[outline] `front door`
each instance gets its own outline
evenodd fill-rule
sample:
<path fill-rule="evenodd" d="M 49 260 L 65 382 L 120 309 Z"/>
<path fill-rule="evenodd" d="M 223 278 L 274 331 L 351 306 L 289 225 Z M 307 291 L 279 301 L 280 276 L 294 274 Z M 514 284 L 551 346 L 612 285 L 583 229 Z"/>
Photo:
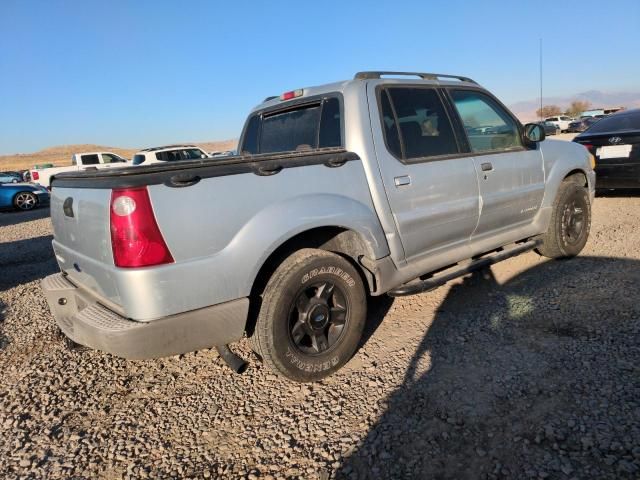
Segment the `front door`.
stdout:
<path fill-rule="evenodd" d="M 407 262 L 419 261 L 431 255 L 443 253 L 456 247 L 467 248 L 469 239 L 477 224 L 479 213 L 479 193 L 473 158 L 461 155 L 460 143 L 454 132 L 451 120 L 442 100 L 442 95 L 436 88 L 411 85 L 389 84 L 368 90 L 371 117 L 381 123 L 372 125 L 373 138 L 384 185 L 404 251 Z"/>
<path fill-rule="evenodd" d="M 479 240 L 513 230 L 515 241 L 518 228 L 532 223 L 540 208 L 545 189 L 545 178 L 542 156 L 539 147 L 529 148 L 524 146 L 517 122 L 500 104 L 488 95 L 480 91 L 468 89 L 455 89 L 450 91 L 451 98 L 465 130 L 478 177 L 481 200 L 480 218 L 477 227 L 473 233 L 472 240 Z"/>

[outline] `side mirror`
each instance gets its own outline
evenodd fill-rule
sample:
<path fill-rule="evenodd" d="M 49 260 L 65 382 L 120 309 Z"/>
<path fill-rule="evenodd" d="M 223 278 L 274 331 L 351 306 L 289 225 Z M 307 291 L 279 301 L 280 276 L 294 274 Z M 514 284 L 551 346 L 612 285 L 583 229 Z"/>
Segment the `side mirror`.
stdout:
<path fill-rule="evenodd" d="M 524 131 L 523 135 L 526 143 L 533 144 L 543 141 L 546 137 L 544 129 L 541 124 L 535 123 L 529 123 L 524 126 Z"/>
<path fill-rule="evenodd" d="M 206 158 L 208 157 L 204 154 L 201 154 L 200 157 L 202 159 Z"/>

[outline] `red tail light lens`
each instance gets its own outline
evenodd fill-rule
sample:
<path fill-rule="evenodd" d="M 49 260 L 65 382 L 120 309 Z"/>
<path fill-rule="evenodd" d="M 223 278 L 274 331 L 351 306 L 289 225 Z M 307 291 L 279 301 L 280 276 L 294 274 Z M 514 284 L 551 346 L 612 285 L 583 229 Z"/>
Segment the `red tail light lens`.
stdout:
<path fill-rule="evenodd" d="M 112 190 L 110 209 L 110 216 L 111 238 L 114 262 L 117 267 L 128 268 L 151 266 L 172 263 L 174 260 L 164 240 L 158 227 L 146 187 L 140 188 L 122 189 Z"/>
<path fill-rule="evenodd" d="M 39 173 L 37 171 L 33 171 L 32 176 L 32 180 L 39 180 Z"/>
<path fill-rule="evenodd" d="M 593 148 L 593 145 L 591 144 L 583 143 L 585 144 L 581 144 L 590 152 L 591 152 Z"/>

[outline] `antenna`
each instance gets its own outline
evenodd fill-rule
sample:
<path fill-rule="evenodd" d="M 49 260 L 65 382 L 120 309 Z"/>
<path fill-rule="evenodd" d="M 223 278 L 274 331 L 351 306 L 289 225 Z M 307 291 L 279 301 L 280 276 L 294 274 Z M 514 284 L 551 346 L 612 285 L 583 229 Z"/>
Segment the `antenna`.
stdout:
<path fill-rule="evenodd" d="M 543 84 L 542 61 L 542 38 L 540 38 L 539 41 L 539 64 L 540 86 L 540 110 L 539 114 L 541 122 L 543 119 Z"/>

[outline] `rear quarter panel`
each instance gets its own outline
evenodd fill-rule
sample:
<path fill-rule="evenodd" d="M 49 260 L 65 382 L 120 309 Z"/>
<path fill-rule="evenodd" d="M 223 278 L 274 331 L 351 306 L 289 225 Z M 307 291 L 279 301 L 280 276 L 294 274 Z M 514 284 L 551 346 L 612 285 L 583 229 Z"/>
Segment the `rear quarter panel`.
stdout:
<path fill-rule="evenodd" d="M 379 258 L 388 254 L 385 238 L 373 208 L 361 161 L 355 160 L 335 169 L 319 165 L 285 169 L 276 175 L 265 177 L 252 174 L 235 175 L 206 179 L 192 187 L 175 189 L 160 185 L 149 187 L 150 196 L 160 229 L 176 261 L 174 265 L 155 268 L 140 274 L 149 278 L 142 283 L 159 286 L 166 294 L 164 300 L 154 306 L 152 315 L 174 313 L 248 296 L 259 269 L 271 253 L 286 240 L 304 231 L 321 226 L 340 226 L 356 231 L 365 242 L 372 258 Z M 137 303 L 134 297 L 128 298 L 127 288 L 120 288 L 123 302 L 129 306 Z M 148 317 L 149 313 L 136 310 L 136 316 Z M 136 282 L 131 282 L 131 292 L 137 291 Z"/>

